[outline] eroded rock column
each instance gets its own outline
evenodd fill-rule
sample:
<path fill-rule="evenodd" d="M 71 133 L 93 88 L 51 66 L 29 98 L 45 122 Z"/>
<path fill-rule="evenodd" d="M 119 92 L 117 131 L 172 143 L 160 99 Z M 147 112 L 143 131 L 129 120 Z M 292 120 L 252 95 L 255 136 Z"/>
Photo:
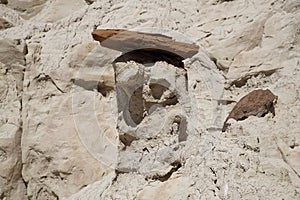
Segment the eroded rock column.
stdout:
<path fill-rule="evenodd" d="M 164 62 L 157 62 L 152 65 L 142 65 L 132 61 L 125 63 L 121 62 L 115 63 L 116 87 L 118 106 L 118 113 L 119 113 L 117 125 L 120 141 L 120 156 L 117 171 L 122 172 L 138 172 L 144 175 L 148 178 L 161 179 L 166 179 L 172 174 L 168 174 L 172 169 L 180 167 L 180 161 L 179 154 L 182 144 L 186 139 L 188 134 L 187 129 L 188 110 L 189 98 L 187 88 L 187 75 L 185 69 L 179 68 Z"/>

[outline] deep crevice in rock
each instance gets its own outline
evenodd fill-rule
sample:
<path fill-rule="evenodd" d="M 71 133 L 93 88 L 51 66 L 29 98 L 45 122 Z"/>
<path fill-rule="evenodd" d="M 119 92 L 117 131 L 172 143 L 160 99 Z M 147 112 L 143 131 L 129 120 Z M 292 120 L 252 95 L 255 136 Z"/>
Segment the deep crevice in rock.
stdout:
<path fill-rule="evenodd" d="M 153 105 L 159 105 L 163 107 L 174 105 L 175 105 L 179 102 L 177 96 L 174 94 L 171 95 L 171 96 L 164 101 L 160 102 L 152 102 L 146 101 L 144 102 L 145 106 L 145 109 L 148 114 L 150 113 L 150 110 Z"/>
<path fill-rule="evenodd" d="M 134 91 L 130 99 L 129 104 L 129 109 L 130 115 L 132 119 L 136 124 L 140 124 L 143 119 L 144 108 L 143 101 L 143 96 L 142 94 L 143 90 L 143 86 L 140 87 Z"/>
<path fill-rule="evenodd" d="M 98 92 L 102 94 L 102 96 L 107 97 L 114 89 L 114 87 L 105 83 L 105 82 L 100 80 L 98 81 L 93 80 L 75 79 L 70 80 L 73 81 L 74 84 L 87 90 L 92 91 L 97 90 Z"/>
<path fill-rule="evenodd" d="M 39 75 L 34 78 L 34 80 L 37 80 L 38 82 L 41 81 L 49 81 L 54 85 L 56 89 L 62 93 L 67 93 L 64 91 L 59 87 L 58 86 L 52 78 L 52 77 L 43 73 L 40 73 Z"/>
<path fill-rule="evenodd" d="M 187 131 L 187 125 L 188 123 L 186 118 L 184 117 L 182 117 L 178 115 L 174 118 L 173 124 L 176 124 L 178 130 L 175 130 L 175 131 L 178 135 L 178 142 L 181 142 L 186 141 L 188 136 Z"/>
<path fill-rule="evenodd" d="M 219 62 L 218 63 L 218 59 L 215 57 L 211 55 L 209 55 L 210 60 L 213 62 L 214 62 L 215 66 L 221 71 L 225 73 L 228 73 L 229 68 L 224 66 Z"/>
<path fill-rule="evenodd" d="M 171 165 L 173 166 L 169 172 L 163 175 L 155 175 L 149 178 L 146 178 L 146 180 L 149 179 L 156 180 L 160 180 L 158 181 L 164 182 L 168 180 L 174 172 L 178 171 L 182 166 L 181 162 L 177 161 L 173 162 Z"/>
<path fill-rule="evenodd" d="M 156 62 L 160 61 L 164 61 L 177 67 L 184 68 L 184 63 L 182 62 L 184 58 L 174 53 L 159 49 L 140 49 L 132 51 L 123 54 L 114 60 L 113 63 L 121 62 L 134 61 L 138 63 L 145 64 L 153 64 Z"/>
<path fill-rule="evenodd" d="M 104 97 L 107 97 L 114 89 L 114 87 L 109 86 L 103 83 L 99 82 L 97 86 L 97 91 L 101 93 Z"/>
<path fill-rule="evenodd" d="M 168 94 L 164 94 L 168 89 L 168 88 L 164 86 L 157 83 L 151 83 L 149 86 L 150 91 L 145 93 L 144 89 L 144 85 L 136 89 L 133 93 L 129 101 L 129 112 L 132 119 L 136 124 L 140 124 L 144 118 L 145 116 L 151 114 L 155 109 L 154 105 L 155 106 L 160 106 L 164 107 L 178 104 L 179 102 L 176 94 L 175 93 L 170 91 Z"/>
<path fill-rule="evenodd" d="M 136 140 L 137 140 L 137 138 L 126 133 L 121 135 L 120 134 L 119 138 L 122 143 L 126 146 L 130 146 L 133 141 Z"/>
<path fill-rule="evenodd" d="M 24 184 L 25 188 L 25 194 L 28 199 L 28 185 L 29 181 L 25 181 L 24 177 L 23 176 L 23 172 L 24 164 L 22 161 L 22 146 L 23 128 L 23 113 L 24 105 L 23 101 L 24 83 L 25 79 L 26 67 L 27 63 L 26 56 L 28 53 L 28 47 L 26 41 L 24 41 L 25 44 L 23 49 L 24 59 L 24 66 L 25 66 L 22 71 L 22 81 L 21 79 L 22 85 L 20 91 L 21 93 L 20 98 L 19 102 L 20 100 L 20 133 L 21 131 L 20 138 L 20 153 L 21 167 L 20 171 L 21 179 Z"/>
<path fill-rule="evenodd" d="M 90 4 L 94 3 L 94 0 L 85 0 L 85 1 L 88 5 L 92 5 Z"/>
<path fill-rule="evenodd" d="M 247 144 L 243 144 L 243 147 L 242 148 L 246 150 L 253 151 L 257 153 L 261 152 L 260 151 L 260 147 L 253 147 Z"/>
<path fill-rule="evenodd" d="M 151 90 L 151 92 L 152 96 L 156 99 L 160 99 L 165 91 L 168 89 L 162 85 L 155 83 L 151 83 L 149 86 L 149 87 Z"/>
<path fill-rule="evenodd" d="M 0 0 L 0 3 L 3 4 L 8 4 L 8 0 Z"/>

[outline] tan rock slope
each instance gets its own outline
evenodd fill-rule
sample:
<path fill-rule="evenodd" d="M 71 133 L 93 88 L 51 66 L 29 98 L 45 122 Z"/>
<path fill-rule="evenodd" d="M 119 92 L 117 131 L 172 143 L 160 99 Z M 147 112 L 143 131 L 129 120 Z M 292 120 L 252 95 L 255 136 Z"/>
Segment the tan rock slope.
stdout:
<path fill-rule="evenodd" d="M 196 1 L 100 0 L 96 1 L 72 0 L 61 1 L 57 0 L 1 0 L 0 5 L 0 200 L 101 199 L 137 199 L 176 199 L 300 199 L 300 91 L 300 22 L 300 2 L 296 0 L 275 1 L 261 0 L 210 0 Z M 277 95 L 277 103 L 272 105 L 277 113 L 274 117 L 268 108 Z M 222 132 L 224 121 L 230 125 Z M 248 103 L 238 103 L 244 96 Z M 246 108 L 247 114 L 240 108 Z"/>

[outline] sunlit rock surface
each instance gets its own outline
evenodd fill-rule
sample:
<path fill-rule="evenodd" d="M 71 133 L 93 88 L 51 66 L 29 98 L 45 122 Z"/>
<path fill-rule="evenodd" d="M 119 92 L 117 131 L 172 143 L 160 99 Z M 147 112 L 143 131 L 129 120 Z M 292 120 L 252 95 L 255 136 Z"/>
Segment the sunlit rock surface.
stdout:
<path fill-rule="evenodd" d="M 119 0 L 89 1 L 78 0 L 62 1 L 26 1 L 8 0 L 0 3 L 0 199 L 150 199 L 300 199 L 300 193 L 300 129 L 299 72 L 300 58 L 299 1 L 291 0 L 270 2 L 266 0 L 200 1 L 123 1 Z M 120 29 L 164 35 L 177 41 L 199 46 L 198 52 L 182 61 L 183 68 L 159 58 L 153 62 L 140 63 L 131 56 L 142 55 L 136 52 L 126 55 L 102 46 L 92 38 L 91 32 L 96 29 Z M 230 126 L 222 134 L 222 127 L 226 117 L 241 98 L 256 89 L 268 89 L 278 97 L 275 117 L 270 113 L 262 117 L 252 116 L 240 121 L 229 119 Z"/>

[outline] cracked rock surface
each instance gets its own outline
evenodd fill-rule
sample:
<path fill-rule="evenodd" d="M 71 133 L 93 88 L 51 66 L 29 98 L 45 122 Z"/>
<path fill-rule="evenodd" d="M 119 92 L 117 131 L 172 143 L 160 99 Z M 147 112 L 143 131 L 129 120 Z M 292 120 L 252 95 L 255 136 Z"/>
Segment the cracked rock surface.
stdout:
<path fill-rule="evenodd" d="M 0 2 L 0 200 L 27 199 L 33 200 L 58 199 L 138 199 L 142 200 L 153 199 L 300 199 L 300 93 L 300 4 L 299 0 L 272 1 L 262 0 L 146 1 L 101 0 L 97 1 L 72 0 L 60 1 L 32 0 L 26 1 L 9 0 Z M 180 62 L 179 68 L 176 52 L 165 54 L 158 50 L 144 51 L 134 50 L 125 54 L 106 48 L 94 40 L 91 34 L 94 29 L 121 29 L 163 35 L 176 41 L 199 46 L 198 52 Z M 244 120 L 228 119 L 229 127 L 222 133 L 223 122 L 241 98 L 253 91 L 259 89 L 272 91 L 278 98 L 274 107 L 276 115 L 267 112 L 260 116 L 250 115 Z"/>

